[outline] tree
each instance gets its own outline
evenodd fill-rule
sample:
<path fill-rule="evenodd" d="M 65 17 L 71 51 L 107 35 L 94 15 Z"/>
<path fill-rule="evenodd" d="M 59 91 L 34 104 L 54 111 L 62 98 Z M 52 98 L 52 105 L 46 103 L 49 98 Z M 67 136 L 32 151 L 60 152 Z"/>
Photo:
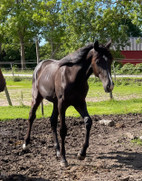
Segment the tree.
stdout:
<path fill-rule="evenodd" d="M 31 20 L 32 15 L 32 11 L 30 11 L 31 3 L 28 1 L 21 0 L 17 0 L 16 3 L 13 4 L 13 8 L 9 14 L 8 13 L 7 19 L 6 26 L 7 24 L 7 29 L 9 33 L 9 37 L 11 35 L 13 38 L 13 42 L 16 43 L 20 42 L 21 61 L 21 66 L 23 70 L 25 67 L 25 52 L 24 50 L 25 46 L 25 42 L 28 42 L 31 37 L 32 31 L 31 32 L 32 24 L 32 18 Z"/>
<path fill-rule="evenodd" d="M 102 42 L 106 42 L 108 38 L 109 39 L 112 39 L 113 43 L 116 43 L 119 49 L 119 46 L 124 46 L 128 38 L 128 30 L 129 28 L 128 23 L 122 23 L 122 19 L 125 20 L 132 19 L 132 16 L 140 22 L 141 14 L 141 13 L 137 13 L 138 9 L 141 12 L 142 12 L 138 2 L 134 6 L 134 1 L 107 0 L 78 0 L 74 1 L 70 0 L 62 0 L 62 17 L 64 24 L 65 25 L 67 34 L 66 39 L 66 43 L 65 47 L 69 47 L 70 50 L 72 46 L 73 47 L 76 48 L 80 46 L 88 41 L 94 41 L 94 39 L 98 39 Z M 135 21 L 136 23 L 135 19 L 132 23 Z"/>
<path fill-rule="evenodd" d="M 141 31 L 140 27 L 133 23 L 131 19 L 122 19 L 122 24 L 127 25 L 127 35 L 130 37 L 142 37 L 142 29 Z"/>
<path fill-rule="evenodd" d="M 135 1 L 133 0 L 129 1 L 113 0 L 6 0 L 1 0 L 0 5 L 0 47 L 5 41 L 13 45 L 17 44 L 20 48 L 21 56 L 21 64 L 23 69 L 25 66 L 25 46 L 29 46 L 30 43 L 34 41 L 36 42 L 37 57 L 37 62 L 39 62 L 39 44 L 40 38 L 44 38 L 47 43 L 42 49 L 42 57 L 49 58 L 54 58 L 58 59 L 70 52 L 80 47 L 89 42 L 91 42 L 97 39 L 103 43 L 109 40 L 107 39 L 112 39 L 113 43 L 117 45 L 117 47 L 124 46 L 129 36 L 133 36 L 139 34 L 141 37 L 142 23 L 142 4 L 140 0 Z"/>
<path fill-rule="evenodd" d="M 9 6 L 12 1 L 10 0 L 6 1 L 2 0 L 0 3 L 0 62 L 2 59 L 2 45 L 5 41 L 5 32 L 6 32 L 5 28 L 4 24 L 5 26 L 5 19 L 7 18 L 5 18 L 8 13 L 8 8 L 10 12 L 10 6 Z"/>
<path fill-rule="evenodd" d="M 41 19 L 42 23 L 42 29 L 41 27 L 42 34 L 44 38 L 47 42 L 47 46 L 49 47 L 50 53 L 49 57 L 52 58 L 56 58 L 56 54 L 59 50 L 62 45 L 62 38 L 64 37 L 65 33 L 65 27 L 64 27 L 62 22 L 60 18 L 61 14 L 61 5 L 59 1 L 57 0 L 51 0 L 53 1 L 48 1 L 46 8 L 44 8 L 44 16 L 42 15 L 43 18 Z"/>
<path fill-rule="evenodd" d="M 132 23 L 138 26 L 142 31 L 142 1 L 140 0 L 134 0 L 124 1 L 124 0 L 121 2 L 125 9 L 125 10 L 127 13 L 129 17 L 132 21 Z"/>
<path fill-rule="evenodd" d="M 35 9 L 40 1 L 38 0 L 32 0 L 34 1 L 28 0 L 7 0 L 9 1 L 2 0 L 0 8 L 0 14 L 5 15 L 3 19 L 3 20 L 5 24 L 6 35 L 9 41 L 13 43 L 14 44 L 19 44 L 20 42 L 21 63 L 21 66 L 23 70 L 25 67 L 25 45 L 32 40 L 35 35 L 38 32 L 34 31 L 36 26 L 34 22 L 33 17 L 35 10 Z"/>

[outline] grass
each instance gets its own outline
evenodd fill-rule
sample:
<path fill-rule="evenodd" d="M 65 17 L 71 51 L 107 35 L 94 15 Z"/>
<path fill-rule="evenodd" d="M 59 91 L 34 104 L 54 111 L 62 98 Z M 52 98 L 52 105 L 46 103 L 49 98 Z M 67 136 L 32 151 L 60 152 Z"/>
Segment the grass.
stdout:
<path fill-rule="evenodd" d="M 117 79 L 117 83 L 116 81 L 114 89 L 113 94 L 115 100 L 110 100 L 109 96 L 110 95 L 105 93 L 102 87 L 102 83 L 97 79 L 91 78 L 89 80 L 89 86 L 90 88 L 87 97 L 87 103 L 88 111 L 90 115 L 99 114 L 117 114 L 138 113 L 142 113 L 142 80 L 138 79 L 139 80 L 133 79 Z M 15 104 L 19 106 L 1 106 L 0 109 L 0 120 L 6 120 L 11 119 L 22 118 L 27 119 L 29 114 L 30 108 L 31 107 L 24 103 L 30 103 L 31 101 L 31 92 L 32 82 L 31 78 L 21 78 L 17 77 L 19 78 L 6 78 L 8 90 L 9 91 L 12 102 L 17 101 Z M 47 117 L 51 116 L 52 108 L 52 104 L 50 103 L 46 103 L 48 105 L 44 106 L 45 113 L 45 117 Z M 78 117 L 79 115 L 73 107 L 69 107 L 66 113 L 67 116 L 73 116 Z M 1 102 L 6 101 L 5 94 L 3 91 L 1 94 L 0 92 L 0 98 Z M 41 118 L 42 117 L 41 113 L 41 109 L 39 108 L 37 112 L 37 118 Z"/>
<path fill-rule="evenodd" d="M 141 98 L 142 96 L 142 79 L 133 79 L 121 78 L 116 80 L 118 81 L 114 82 L 115 84 L 113 92 L 114 99 L 117 100 L 123 100 L 130 99 Z M 96 79 L 90 78 L 89 81 L 89 91 L 87 97 L 88 98 L 93 98 L 93 101 L 97 100 L 98 101 L 103 101 L 108 100 L 109 96 L 110 95 L 105 93 L 103 88 L 102 87 L 102 83 Z M 92 99 L 91 100 L 92 102 Z"/>
<path fill-rule="evenodd" d="M 142 113 L 142 99 L 130 99 L 132 100 L 127 100 L 117 101 L 113 100 L 111 101 L 93 102 L 89 102 L 87 103 L 88 111 L 90 115 L 95 115 L 95 114 L 99 115 L 106 114 L 118 114 L 137 113 Z M 5 120 L 21 118 L 27 119 L 29 114 L 30 108 L 29 106 L 1 106 L 0 109 L 0 120 Z M 78 117 L 80 116 L 76 110 L 75 110 L 72 106 L 67 109 L 66 116 L 71 116 Z M 45 106 L 44 105 L 44 109 L 45 117 L 50 117 L 52 112 L 52 105 L 51 103 Z M 37 118 L 41 118 L 42 116 L 40 106 L 37 111 Z"/>
<path fill-rule="evenodd" d="M 138 138 L 137 138 L 135 139 L 134 139 L 130 142 L 135 143 L 138 145 L 142 146 L 142 139 Z"/>
<path fill-rule="evenodd" d="M 16 86 L 18 89 L 18 87 L 25 88 L 31 88 L 32 86 L 32 79 L 30 78 L 22 78 L 18 77 L 10 78 L 12 77 L 7 77 L 6 80 L 7 85 L 10 89 L 14 87 L 15 90 Z"/>
<path fill-rule="evenodd" d="M 33 70 L 35 69 L 29 69 L 31 68 L 24 70 L 22 70 L 14 68 L 13 71 L 10 69 L 9 70 L 7 69 L 2 68 L 3 75 L 4 74 L 14 74 L 12 73 L 17 74 L 33 74 Z"/>

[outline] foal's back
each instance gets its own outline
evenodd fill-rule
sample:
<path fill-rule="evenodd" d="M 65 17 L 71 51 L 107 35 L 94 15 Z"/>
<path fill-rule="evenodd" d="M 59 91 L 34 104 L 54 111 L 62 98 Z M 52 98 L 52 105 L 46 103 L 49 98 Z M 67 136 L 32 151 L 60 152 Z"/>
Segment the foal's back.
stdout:
<path fill-rule="evenodd" d="M 88 82 L 84 82 L 84 87 L 82 87 L 83 85 L 81 84 L 80 71 L 82 68 L 83 67 L 79 64 L 71 65 L 67 65 L 61 66 L 60 64 L 62 60 L 61 61 L 51 60 L 45 60 L 41 62 L 40 62 L 35 69 L 33 76 L 33 93 L 34 91 L 34 90 L 39 92 L 42 97 L 52 102 L 54 102 L 58 99 L 62 98 L 68 100 L 78 99 L 81 94 L 84 94 L 83 98 L 84 97 L 86 96 L 88 88 L 87 83 Z M 83 90 L 84 88 L 84 92 Z"/>

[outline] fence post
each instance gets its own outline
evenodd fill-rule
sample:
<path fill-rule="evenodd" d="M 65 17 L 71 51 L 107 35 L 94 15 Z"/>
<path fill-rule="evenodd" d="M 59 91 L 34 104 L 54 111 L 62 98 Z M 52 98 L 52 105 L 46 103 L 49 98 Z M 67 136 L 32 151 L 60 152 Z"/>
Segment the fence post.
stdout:
<path fill-rule="evenodd" d="M 9 94 L 7 87 L 5 87 L 5 92 L 7 99 L 8 102 L 11 107 L 12 105 L 12 104 Z"/>
<path fill-rule="evenodd" d="M 12 63 L 10 63 L 11 68 L 13 77 L 14 77 L 14 72 Z"/>

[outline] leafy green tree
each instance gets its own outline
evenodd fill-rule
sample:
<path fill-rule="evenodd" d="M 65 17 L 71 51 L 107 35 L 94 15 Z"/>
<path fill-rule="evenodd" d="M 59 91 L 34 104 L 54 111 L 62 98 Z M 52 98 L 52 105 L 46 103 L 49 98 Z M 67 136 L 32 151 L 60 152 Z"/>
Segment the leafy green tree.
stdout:
<path fill-rule="evenodd" d="M 112 39 L 113 43 L 119 49 L 120 46 L 125 46 L 126 41 L 127 41 L 129 36 L 133 36 L 140 35 L 141 31 L 139 27 L 139 23 L 135 24 L 133 18 L 138 20 L 138 16 L 140 17 L 139 13 L 135 13 L 140 8 L 138 3 L 135 5 L 134 1 L 108 0 L 78 0 L 74 1 L 70 0 L 63 0 L 57 2 L 61 4 L 58 7 L 58 13 L 56 10 L 56 14 L 48 15 L 52 21 L 52 23 L 47 21 L 47 27 L 45 24 L 44 34 L 48 43 L 42 48 L 42 56 L 45 57 L 58 57 L 59 58 L 72 51 L 84 45 L 85 43 L 94 41 L 95 38 L 104 43 L 109 40 L 107 39 Z M 56 55 L 52 56 L 49 52 L 53 52 L 51 47 L 53 42 L 57 43 L 53 46 L 58 48 L 56 52 Z M 57 5 L 53 7 L 54 11 L 57 7 Z M 47 53 L 45 56 L 43 55 L 47 49 Z"/>
<path fill-rule="evenodd" d="M 142 1 L 140 0 L 134 0 L 124 1 L 124 0 L 120 3 L 124 6 L 126 12 L 131 20 L 133 24 L 137 25 L 141 30 L 142 32 Z"/>
<path fill-rule="evenodd" d="M 128 38 L 128 31 L 130 30 L 130 26 L 129 22 L 125 23 L 121 21 L 130 19 L 132 23 L 130 24 L 132 25 L 138 21 L 137 26 L 139 26 L 141 20 L 142 10 L 138 1 L 137 0 L 136 5 L 133 0 L 132 1 L 110 0 L 78 0 L 74 1 L 70 0 L 62 0 L 62 21 L 63 21 L 66 28 L 66 42 L 65 47 L 71 49 L 77 48 L 88 41 L 94 41 L 94 39 L 98 39 L 102 42 L 106 42 L 108 39 L 112 39 L 113 43 L 117 45 L 119 49 L 119 46 L 124 46 Z M 137 11 L 141 11 L 139 12 L 137 14 Z M 131 30 L 133 31 L 132 28 L 131 26 Z M 131 19 L 134 18 L 133 20 Z"/>
<path fill-rule="evenodd" d="M 139 26 L 135 25 L 137 24 L 132 23 L 132 20 L 130 19 L 122 19 L 122 22 L 121 23 L 127 26 L 127 35 L 130 37 L 141 37 L 142 35 L 142 31 Z"/>
<path fill-rule="evenodd" d="M 0 14 L 1 14 L 3 18 L 2 21 L 4 22 L 4 26 L 6 31 L 6 36 L 8 39 L 8 41 L 13 43 L 14 44 L 18 44 L 20 43 L 21 64 L 22 69 L 25 68 L 25 45 L 29 43 L 35 37 L 37 33 L 37 29 L 39 28 L 36 23 L 34 19 L 34 14 L 40 2 L 41 4 L 42 2 L 43 1 L 35 0 L 7 0 L 9 1 L 2 0 L 0 6 Z"/>
<path fill-rule="evenodd" d="M 42 15 L 43 18 L 41 19 L 42 23 L 42 27 L 41 29 L 43 37 L 47 42 L 46 46 L 49 47 L 48 49 L 48 53 L 50 49 L 49 57 L 52 58 L 56 58 L 56 55 L 57 53 L 60 49 L 62 45 L 63 39 L 62 39 L 65 35 L 65 27 L 64 27 L 62 22 L 60 18 L 61 14 L 61 5 L 59 1 L 57 0 L 51 0 L 53 1 L 48 1 L 46 9 L 44 9 L 44 16 Z M 49 7 L 50 4 L 50 9 Z"/>
<path fill-rule="evenodd" d="M 95 38 L 104 43 L 109 40 L 107 39 L 112 39 L 113 43 L 119 47 L 125 45 L 129 35 L 133 36 L 137 35 L 141 36 L 142 24 L 142 4 L 140 0 L 133 0 L 129 1 L 121 0 L 0 0 L 0 53 L 2 48 L 1 48 L 3 43 L 8 43 L 12 45 L 17 45 L 16 49 L 15 46 L 10 46 L 17 51 L 17 47 L 19 47 L 21 54 L 21 64 L 23 69 L 25 66 L 25 58 L 30 57 L 28 52 L 29 48 L 35 40 L 36 44 L 37 56 L 39 62 L 39 44 L 40 38 L 44 38 L 47 43 L 40 49 L 41 58 L 54 58 L 59 59 L 68 53 L 82 46 L 86 43 L 94 41 Z M 35 50 L 35 46 L 31 51 L 31 52 Z M 8 48 L 5 48 L 9 53 Z"/>
<path fill-rule="evenodd" d="M 31 18 L 31 14 L 29 10 L 30 4 L 29 5 L 28 1 L 20 0 L 10 0 L 6 1 L 2 0 L 0 10 L 1 14 L 5 14 L 5 18 L 3 20 L 5 23 L 6 35 L 11 42 L 15 44 L 20 42 L 21 62 L 22 69 L 25 68 L 25 55 L 24 48 L 27 38 L 30 34 L 30 30 L 31 22 L 30 23 Z"/>

